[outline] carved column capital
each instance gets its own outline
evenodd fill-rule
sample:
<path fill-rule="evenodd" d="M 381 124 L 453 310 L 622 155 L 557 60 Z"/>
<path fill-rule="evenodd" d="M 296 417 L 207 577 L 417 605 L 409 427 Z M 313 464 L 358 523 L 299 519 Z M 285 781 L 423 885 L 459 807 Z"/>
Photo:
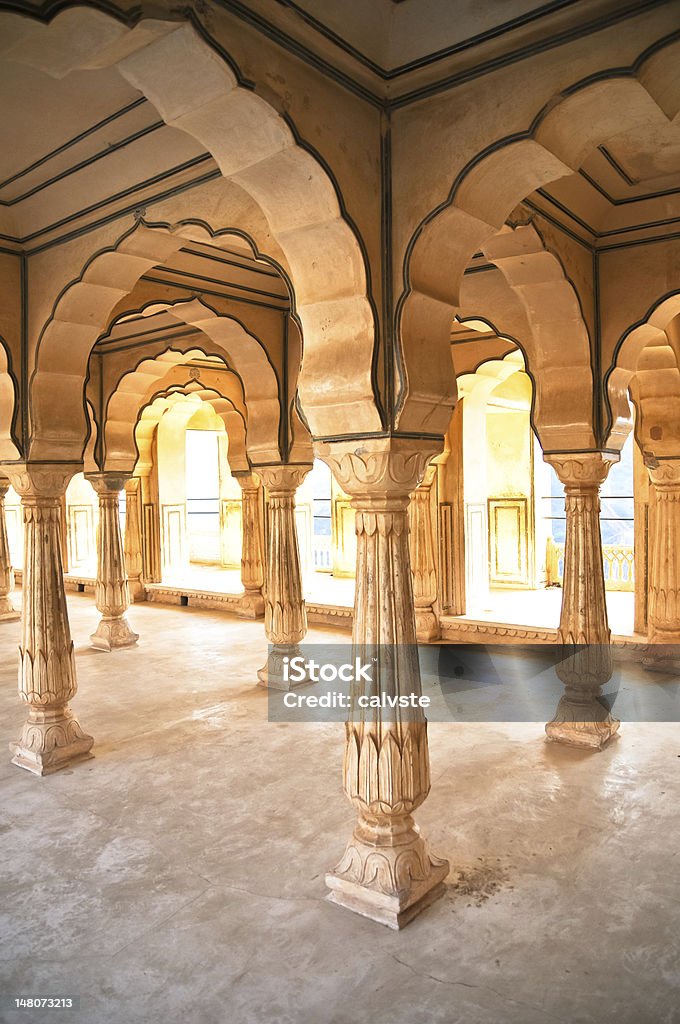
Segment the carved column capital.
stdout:
<path fill-rule="evenodd" d="M 680 487 L 680 458 L 656 458 L 646 454 L 645 461 L 651 481 L 657 491 L 677 491 Z"/>
<path fill-rule="evenodd" d="M 125 487 L 127 482 L 130 478 L 130 473 L 105 471 L 107 472 L 89 473 L 84 475 L 99 496 L 114 496 L 117 498 L 120 493 Z"/>
<path fill-rule="evenodd" d="M 600 451 L 592 452 L 578 452 L 550 453 L 544 455 L 544 461 L 548 462 L 554 469 L 561 483 L 569 490 L 589 489 L 598 488 L 603 484 L 612 465 L 620 460 L 619 453 Z"/>
<path fill-rule="evenodd" d="M 282 464 L 254 467 L 258 475 L 270 496 L 288 495 L 295 492 L 302 483 L 313 466 L 309 463 L 299 464 Z"/>
<path fill-rule="evenodd" d="M 3 464 L 3 471 L 18 494 L 24 499 L 43 499 L 49 501 L 56 501 L 64 494 L 69 482 L 74 475 L 82 470 L 82 466 L 77 464 L 55 463 L 46 464 L 26 463 L 19 463 L 11 465 Z"/>
<path fill-rule="evenodd" d="M 410 494 L 418 487 L 432 458 L 444 450 L 444 439 L 418 439 L 398 437 L 381 437 L 366 440 L 325 443 L 320 444 L 317 449 L 319 456 L 328 464 L 343 490 L 352 497 L 354 507 L 368 507 L 373 501 L 384 502 L 393 499 L 406 505 Z"/>
<path fill-rule="evenodd" d="M 232 476 L 236 479 L 242 492 L 255 492 L 259 491 L 261 484 L 261 478 L 253 471 L 249 472 L 243 471 L 232 472 Z"/>

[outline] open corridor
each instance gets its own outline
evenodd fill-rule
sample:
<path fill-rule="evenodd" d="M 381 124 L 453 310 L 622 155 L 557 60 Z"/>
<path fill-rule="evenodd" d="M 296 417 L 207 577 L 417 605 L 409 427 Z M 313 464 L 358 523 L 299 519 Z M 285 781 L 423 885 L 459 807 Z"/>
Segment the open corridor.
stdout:
<path fill-rule="evenodd" d="M 339 859 L 356 817 L 341 788 L 343 728 L 335 725 L 267 723 L 267 692 L 254 684 L 266 651 L 261 625 L 209 612 L 142 604 L 130 609 L 130 622 L 140 634 L 139 647 L 106 654 L 87 645 L 99 616 L 89 595 L 68 596 L 79 683 L 73 710 L 95 739 L 95 758 L 40 780 L 0 759 L 2 865 L 5 878 L 0 927 L 3 943 L 0 989 L 6 992 L 67 992 L 81 997 L 80 1022 L 243 1024 L 385 1024 L 389 1022 L 465 1024 L 590 1024 L 673 1024 L 678 1018 L 677 964 L 679 960 L 677 860 L 680 807 L 676 798 L 680 753 L 676 724 L 622 724 L 622 736 L 597 755 L 545 741 L 544 724 L 430 724 L 432 792 L 416 815 L 436 852 L 452 861 L 446 896 L 399 933 L 327 903 L 323 873 Z M 1 638 L 3 744 L 17 738 L 25 714 L 16 698 L 15 659 L 20 624 L 5 623 Z M 307 642 L 349 640 L 348 635 L 311 630 Z"/>

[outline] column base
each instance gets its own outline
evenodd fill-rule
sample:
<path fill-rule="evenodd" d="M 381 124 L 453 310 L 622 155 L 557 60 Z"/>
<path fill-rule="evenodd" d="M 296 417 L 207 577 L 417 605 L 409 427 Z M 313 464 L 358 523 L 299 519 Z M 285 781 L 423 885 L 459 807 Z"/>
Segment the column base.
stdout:
<path fill-rule="evenodd" d="M 618 733 L 620 722 L 612 717 L 607 707 L 596 698 L 585 702 L 576 702 L 564 696 L 560 700 L 554 719 L 545 726 L 547 738 L 551 741 L 578 748 L 599 750 L 605 747 Z"/>
<path fill-rule="evenodd" d="M 16 743 L 10 743 L 9 748 L 12 755 L 12 763 L 33 773 L 42 776 L 54 773 L 78 761 L 92 758 L 91 749 L 95 740 L 84 732 L 69 707 L 56 711 L 30 710 L 28 720 L 24 726 L 20 740 Z"/>
<path fill-rule="evenodd" d="M 97 649 L 109 652 L 115 649 L 125 648 L 135 646 L 140 636 L 132 631 L 124 615 L 117 618 L 102 618 L 95 632 L 90 637 L 91 645 Z"/>
<path fill-rule="evenodd" d="M 642 662 L 645 669 L 649 671 L 655 671 L 674 675 L 680 673 L 680 639 L 676 636 L 664 637 L 651 632 Z"/>
<path fill-rule="evenodd" d="M 409 831 L 407 841 L 394 846 L 369 843 L 362 838 L 360 829 L 356 830 L 340 863 L 334 871 L 326 875 L 326 883 L 331 891 L 326 897 L 330 901 L 396 930 L 401 929 L 445 892 L 444 882 L 449 872 L 449 862 L 429 853 L 422 838 L 415 827 Z"/>
<path fill-rule="evenodd" d="M 287 691 L 312 683 L 306 676 L 301 680 L 290 681 L 284 678 L 284 658 L 292 659 L 301 655 L 298 645 L 285 646 L 279 645 L 268 657 L 262 668 L 257 671 L 258 685 L 265 688 Z"/>
<path fill-rule="evenodd" d="M 15 621 L 21 619 L 21 614 L 20 610 L 15 609 L 10 599 L 9 598 L 0 599 L 0 621 Z"/>
<path fill-rule="evenodd" d="M 265 603 L 261 591 L 257 590 L 245 591 L 241 599 L 237 614 L 241 617 L 252 619 L 260 619 L 264 617 L 265 607 Z"/>
<path fill-rule="evenodd" d="M 418 642 L 426 643 L 435 641 L 439 639 L 441 635 L 440 625 L 437 617 L 429 606 L 426 608 L 416 608 L 415 612 L 416 628 L 416 638 Z"/>
<path fill-rule="evenodd" d="M 146 600 L 146 590 L 140 579 L 129 579 L 128 581 L 129 595 L 131 603 L 139 603 Z"/>

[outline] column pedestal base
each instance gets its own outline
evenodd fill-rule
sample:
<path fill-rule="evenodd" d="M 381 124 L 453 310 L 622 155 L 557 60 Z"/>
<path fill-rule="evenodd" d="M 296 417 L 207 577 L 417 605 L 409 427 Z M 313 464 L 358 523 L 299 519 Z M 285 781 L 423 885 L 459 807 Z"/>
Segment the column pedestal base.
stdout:
<path fill-rule="evenodd" d="M 420 608 L 416 607 L 415 613 L 416 629 L 416 638 L 418 642 L 427 643 L 440 639 L 441 633 L 440 626 L 437 617 L 429 606 L 425 608 Z"/>
<path fill-rule="evenodd" d="M 449 872 L 449 863 L 429 853 L 422 838 L 414 827 L 406 842 L 396 846 L 373 845 L 361 839 L 360 828 L 355 832 L 338 867 L 326 876 L 325 882 L 331 891 L 326 898 L 330 901 L 396 930 L 401 929 L 445 892 L 444 882 Z"/>
<path fill-rule="evenodd" d="M 252 619 L 260 619 L 264 617 L 265 609 L 265 603 L 261 591 L 256 590 L 252 591 L 245 591 L 241 599 L 239 608 L 237 614 L 241 617 Z"/>
<path fill-rule="evenodd" d="M 93 647 L 109 652 L 115 649 L 125 648 L 133 646 L 138 642 L 139 635 L 133 632 L 124 616 L 116 618 L 102 618 L 96 631 L 91 635 L 90 640 Z"/>
<path fill-rule="evenodd" d="M 266 688 L 287 691 L 309 684 L 312 681 L 307 678 L 293 681 L 284 679 L 284 658 L 292 659 L 301 655 L 298 645 L 293 645 L 289 647 L 279 647 L 269 655 L 264 665 L 257 673 L 259 686 Z M 296 670 L 295 675 L 299 675 Z"/>
<path fill-rule="evenodd" d="M 0 603 L 0 621 L 18 621 L 21 617 L 21 612 L 10 606 L 9 608 L 3 607 Z"/>
<path fill-rule="evenodd" d="M 139 603 L 146 600 L 146 592 L 143 583 L 138 579 L 129 579 L 128 581 L 129 595 L 131 603 Z"/>
<path fill-rule="evenodd" d="M 12 755 L 12 763 L 33 773 L 42 776 L 54 773 L 78 761 L 92 757 L 93 738 L 84 733 L 77 720 L 69 708 L 62 708 L 57 711 L 43 711 L 31 709 L 28 720 L 24 726 L 20 740 L 16 743 L 10 743 L 9 748 Z"/>
<path fill-rule="evenodd" d="M 680 638 L 676 635 L 665 636 L 651 633 L 642 663 L 646 670 L 676 675 L 680 670 Z"/>
<path fill-rule="evenodd" d="M 606 706 L 596 699 L 590 701 L 578 702 L 572 701 L 565 696 L 560 699 L 554 719 L 545 726 L 546 735 L 551 741 L 578 748 L 599 750 L 605 747 L 618 733 L 620 722 L 612 717 Z"/>

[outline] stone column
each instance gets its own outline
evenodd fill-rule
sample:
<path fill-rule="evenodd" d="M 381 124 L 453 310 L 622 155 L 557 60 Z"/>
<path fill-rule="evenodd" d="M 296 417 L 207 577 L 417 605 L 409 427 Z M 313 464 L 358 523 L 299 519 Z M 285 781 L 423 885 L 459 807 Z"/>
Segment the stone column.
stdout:
<path fill-rule="evenodd" d="M 650 668 L 673 668 L 679 662 L 680 628 L 680 459 L 647 457 L 647 465 L 654 494 L 649 573 L 648 610 L 648 641 L 651 646 L 644 664 Z"/>
<path fill-rule="evenodd" d="M 437 470 L 436 464 L 427 467 L 422 482 L 412 494 L 409 508 L 410 528 L 410 551 L 413 591 L 415 608 L 416 637 L 419 642 L 431 642 L 440 636 L 439 620 L 433 608 L 438 596 L 436 553 L 431 508 L 431 490 Z"/>
<path fill-rule="evenodd" d="M 143 566 L 142 577 L 143 583 L 161 583 L 161 562 L 159 508 L 157 491 L 151 472 L 148 470 L 139 477 L 140 485 Z"/>
<path fill-rule="evenodd" d="M 295 516 L 295 493 L 311 468 L 307 463 L 261 467 L 257 467 L 257 472 L 267 491 L 268 529 L 266 565 L 265 608 L 265 632 L 270 645 L 275 645 L 277 661 L 297 655 L 297 646 L 306 634 L 307 626 Z M 269 673 L 269 660 L 258 673 L 259 685 L 286 690 L 290 684 L 283 682 L 281 671 Z"/>
<path fill-rule="evenodd" d="M 648 469 L 644 462 L 643 456 L 639 443 L 633 445 L 634 544 L 634 632 L 641 636 L 648 636 L 649 565 L 651 536 L 650 525 L 653 513 L 654 488 L 651 486 Z"/>
<path fill-rule="evenodd" d="M 0 479 L 0 621 L 8 621 L 20 619 L 20 612 L 15 609 L 10 596 L 14 586 L 14 577 L 11 562 L 5 514 L 5 496 L 10 486 L 8 480 Z"/>
<path fill-rule="evenodd" d="M 96 631 L 90 637 L 93 648 L 107 651 L 133 646 L 139 638 L 131 629 L 125 616 L 129 603 L 129 596 L 119 515 L 119 493 L 125 483 L 125 477 L 118 474 L 103 472 L 86 476 L 99 495 L 99 525 L 97 538 L 98 562 L 95 596 L 96 606 L 102 617 Z"/>
<path fill-rule="evenodd" d="M 242 540 L 241 579 L 244 589 L 244 593 L 239 614 L 245 617 L 254 619 L 261 618 L 265 611 L 263 592 L 265 574 L 264 567 L 264 536 L 261 506 L 261 489 L 258 477 L 251 473 L 234 473 L 242 492 Z"/>
<path fill-rule="evenodd" d="M 68 519 L 66 493 L 60 497 L 61 516 L 60 529 L 61 542 L 62 564 L 64 573 L 70 572 L 69 555 L 68 532 Z"/>
<path fill-rule="evenodd" d="M 326 460 L 344 491 L 350 494 L 356 514 L 357 564 L 353 635 L 354 655 L 375 666 L 373 681 L 356 683 L 346 734 L 344 790 L 358 812 L 358 821 L 341 862 L 327 877 L 330 900 L 393 928 L 400 928 L 444 891 L 443 882 L 449 871 L 448 863 L 430 854 L 411 815 L 424 801 L 430 788 L 427 724 L 421 707 L 390 711 L 362 708 L 360 698 L 383 692 L 395 697 L 420 698 L 420 682 L 408 537 L 409 495 L 417 488 L 433 452 L 433 442 L 390 438 L 322 445 L 319 454 Z"/>
<path fill-rule="evenodd" d="M 124 560 L 127 577 L 130 601 L 134 603 L 144 601 L 146 594 L 143 583 L 143 563 L 141 521 L 141 480 L 137 477 L 133 477 L 125 482 L 126 503 L 124 547 Z"/>
<path fill-rule="evenodd" d="M 612 463 L 618 460 L 618 456 L 603 452 L 557 454 L 544 457 L 554 468 L 565 489 L 566 529 L 562 602 L 558 641 L 562 648 L 557 674 L 565 685 L 565 693 L 559 703 L 555 717 L 546 727 L 546 733 L 551 740 L 578 747 L 601 749 L 617 732 L 620 724 L 601 701 L 601 687 L 611 678 L 612 668 L 599 517 L 600 507 L 599 491 Z"/>
<path fill-rule="evenodd" d="M 28 717 L 18 742 L 10 745 L 13 763 L 39 775 L 50 774 L 80 759 L 91 756 L 92 738 L 83 732 L 68 703 L 77 691 L 73 643 L 71 638 L 65 596 L 61 552 L 61 496 L 76 467 L 24 466 L 11 469 L 10 480 L 22 499 L 24 526 L 24 546 L 22 630 L 19 652 L 19 695 L 28 705 Z"/>

